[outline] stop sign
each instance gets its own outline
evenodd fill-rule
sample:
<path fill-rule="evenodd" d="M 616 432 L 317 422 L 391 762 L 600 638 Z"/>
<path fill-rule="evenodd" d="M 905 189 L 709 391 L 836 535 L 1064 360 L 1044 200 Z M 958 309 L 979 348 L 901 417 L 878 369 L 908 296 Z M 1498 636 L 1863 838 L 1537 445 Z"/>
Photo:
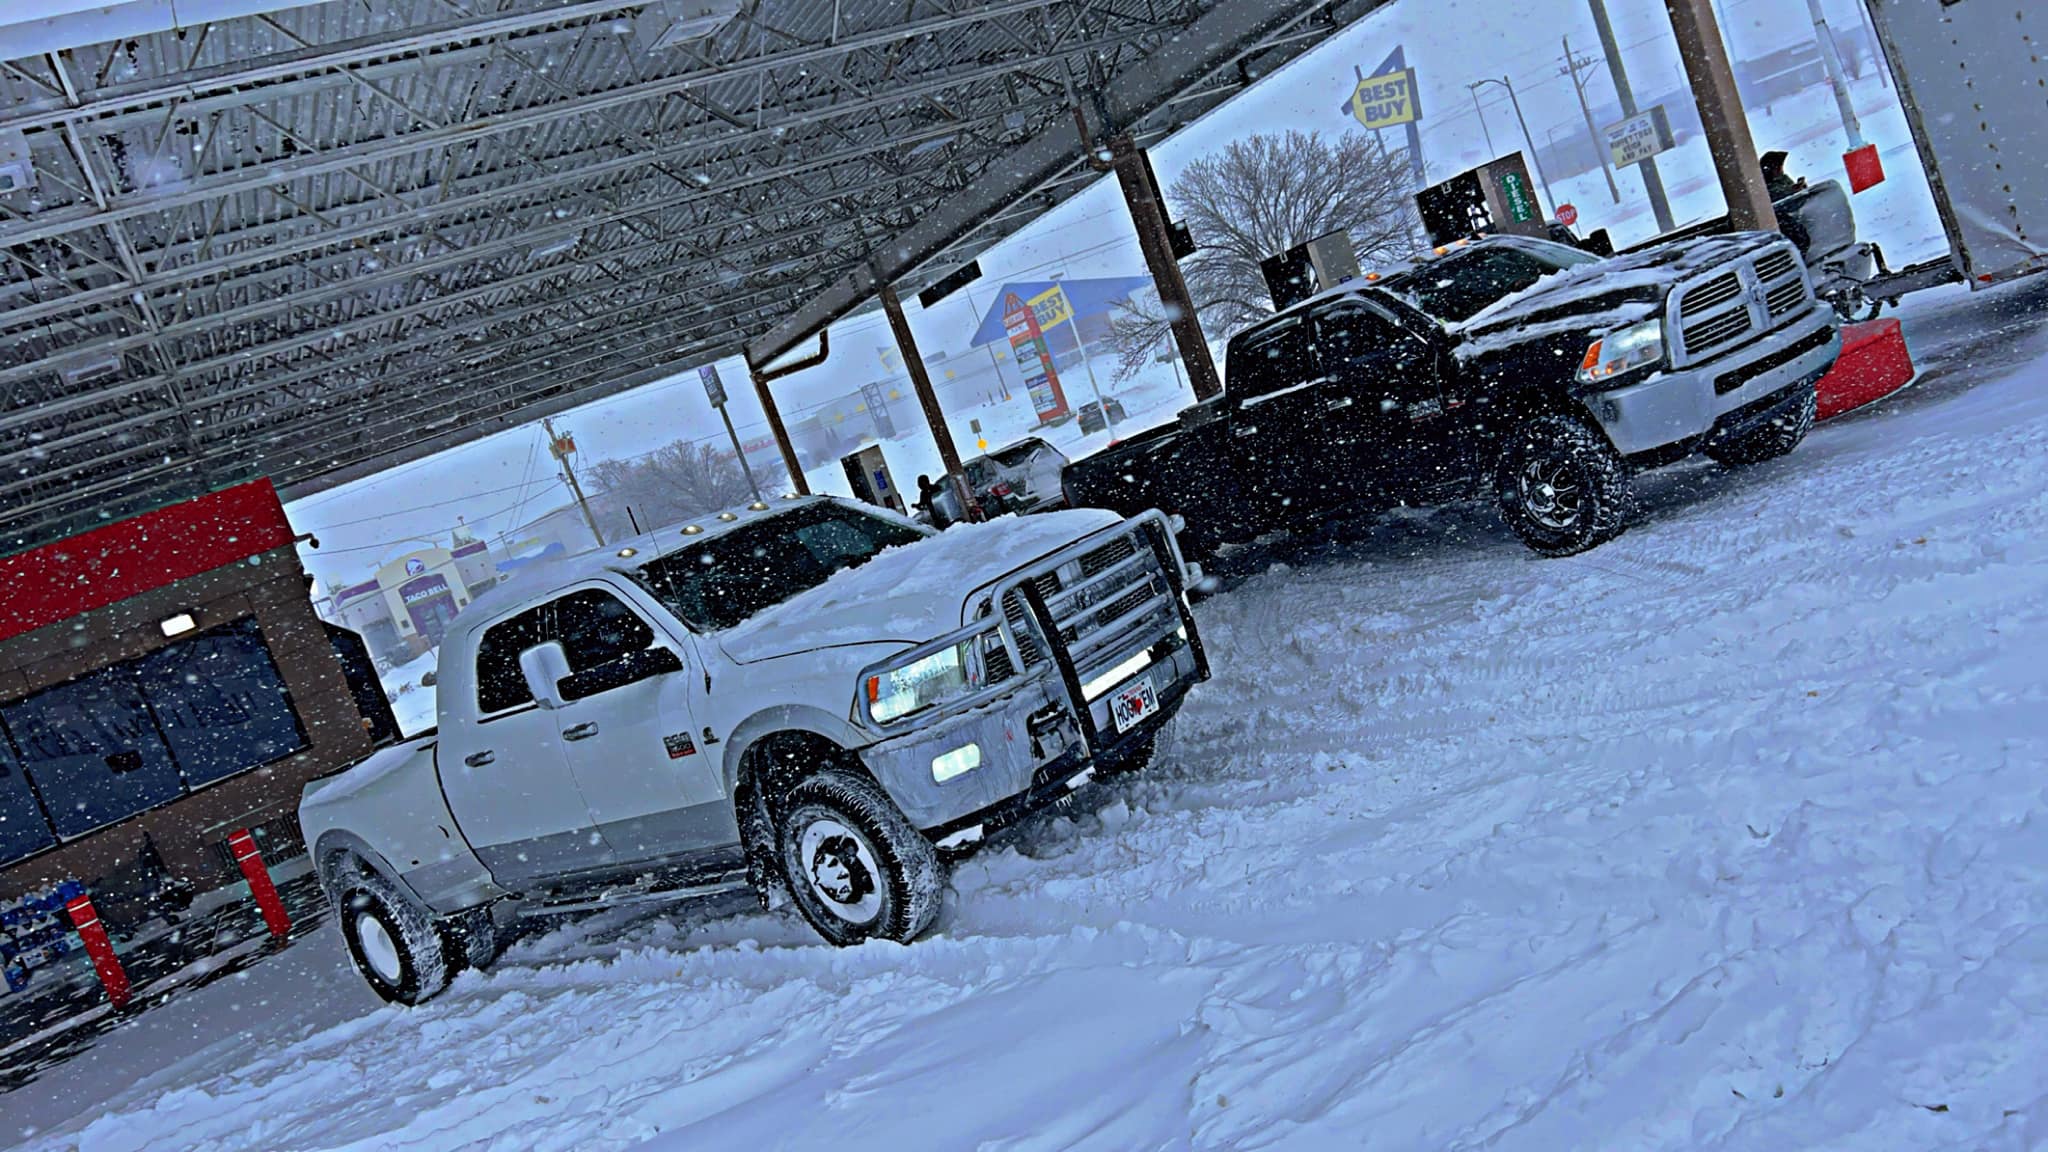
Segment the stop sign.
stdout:
<path fill-rule="evenodd" d="M 1556 215 L 1558 222 L 1567 227 L 1574 225 L 1578 218 L 1578 213 L 1574 205 L 1568 204 L 1559 205 Z"/>

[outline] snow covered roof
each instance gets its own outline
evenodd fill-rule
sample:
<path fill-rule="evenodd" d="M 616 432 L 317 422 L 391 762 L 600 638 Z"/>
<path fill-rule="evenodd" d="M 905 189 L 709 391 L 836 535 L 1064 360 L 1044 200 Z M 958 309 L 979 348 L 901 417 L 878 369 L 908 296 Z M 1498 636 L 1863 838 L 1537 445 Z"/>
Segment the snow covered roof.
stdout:
<path fill-rule="evenodd" d="M 873 301 L 884 283 L 909 295 L 1096 183 L 1061 75 L 1089 76 L 1088 114 L 1156 141 L 1389 1 L 1095 0 L 1074 15 L 1049 0 L 904 5 L 890 0 L 672 0 L 324 0 L 0 0 L 0 251 L 19 252 L 0 302 L 0 552 L 28 547 L 260 474 L 297 498 L 742 351 L 763 364 Z"/>

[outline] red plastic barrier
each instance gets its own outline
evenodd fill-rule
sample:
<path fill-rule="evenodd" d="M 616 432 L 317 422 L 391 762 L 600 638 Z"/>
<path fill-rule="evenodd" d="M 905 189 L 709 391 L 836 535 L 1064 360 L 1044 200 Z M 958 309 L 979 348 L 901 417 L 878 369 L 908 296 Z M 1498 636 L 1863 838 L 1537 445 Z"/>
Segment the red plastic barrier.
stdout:
<path fill-rule="evenodd" d="M 1876 145 L 1872 144 L 1845 153 L 1843 159 L 1852 193 L 1859 193 L 1885 181 L 1885 175 L 1880 155 Z"/>
<path fill-rule="evenodd" d="M 131 990 L 128 978 L 115 953 L 108 935 L 87 895 L 81 895 L 67 902 L 67 910 L 114 1008 L 125 1009 L 131 998 Z"/>
<path fill-rule="evenodd" d="M 1836 365 L 1818 384 L 1818 418 L 1826 420 L 1894 393 L 1913 379 L 1915 371 L 1898 319 L 1885 319 L 1843 326 L 1843 349 Z"/>
<path fill-rule="evenodd" d="M 230 834 L 228 842 L 232 855 L 250 887 L 251 893 L 258 904 L 271 935 L 282 941 L 290 932 L 290 919 L 249 829 L 241 829 Z"/>

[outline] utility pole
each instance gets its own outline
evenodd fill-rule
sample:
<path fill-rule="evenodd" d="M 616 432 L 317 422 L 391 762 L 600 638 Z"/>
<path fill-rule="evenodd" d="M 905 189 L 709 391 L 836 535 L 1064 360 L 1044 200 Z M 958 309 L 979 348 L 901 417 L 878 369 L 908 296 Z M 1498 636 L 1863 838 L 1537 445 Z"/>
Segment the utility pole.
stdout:
<path fill-rule="evenodd" d="M 1624 118 L 1634 117 L 1638 110 L 1627 75 L 1621 52 L 1604 0 L 1588 0 Z M 1644 183 L 1660 234 L 1675 229 L 1675 222 L 1656 159 L 1650 156 L 1637 166 Z"/>
<path fill-rule="evenodd" d="M 1565 71 L 1572 80 L 1596 159 L 1609 187 L 1613 202 L 1619 204 L 1621 199 L 1618 187 L 1602 137 L 1594 121 L 1581 77 L 1581 69 L 1591 70 L 1594 63 L 1591 57 L 1573 55 L 1568 35 L 1563 37 Z"/>
<path fill-rule="evenodd" d="M 569 458 L 571 452 L 564 448 L 564 442 L 555 434 L 551 417 L 544 417 L 543 422 L 549 441 L 551 454 L 562 464 L 564 477 L 598 546 L 602 548 L 606 543 L 578 481 Z"/>
<path fill-rule="evenodd" d="M 1808 0 L 1808 5 L 1815 31 L 1816 44 L 1824 63 L 1848 140 L 1850 150 L 1860 149 L 1866 145 L 1860 122 L 1854 107 L 1836 44 L 1827 24 L 1820 0 Z"/>

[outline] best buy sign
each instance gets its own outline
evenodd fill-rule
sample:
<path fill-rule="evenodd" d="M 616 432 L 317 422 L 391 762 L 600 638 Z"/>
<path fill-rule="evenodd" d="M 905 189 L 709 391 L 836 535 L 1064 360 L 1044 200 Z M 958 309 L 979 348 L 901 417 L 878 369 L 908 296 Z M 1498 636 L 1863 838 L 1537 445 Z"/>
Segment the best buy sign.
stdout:
<path fill-rule="evenodd" d="M 1377 130 L 1413 123 L 1421 118 L 1414 69 L 1409 68 L 1380 75 L 1362 78 L 1357 81 L 1349 103 L 1352 114 L 1365 128 Z"/>

